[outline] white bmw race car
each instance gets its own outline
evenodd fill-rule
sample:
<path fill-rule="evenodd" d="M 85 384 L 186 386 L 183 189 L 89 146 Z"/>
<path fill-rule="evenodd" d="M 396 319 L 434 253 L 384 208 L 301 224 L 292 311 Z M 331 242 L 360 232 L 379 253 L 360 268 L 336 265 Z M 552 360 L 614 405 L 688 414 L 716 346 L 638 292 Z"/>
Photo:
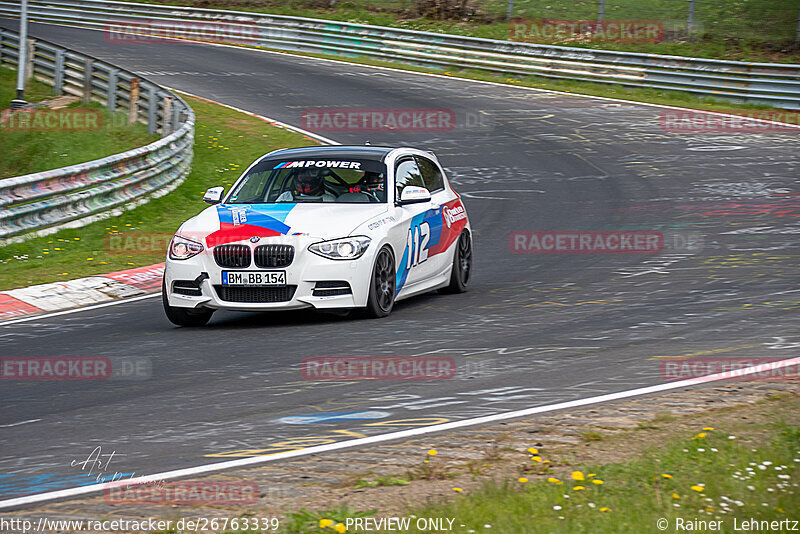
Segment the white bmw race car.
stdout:
<path fill-rule="evenodd" d="M 213 205 L 181 225 L 170 243 L 164 276 L 163 303 L 169 321 L 182 326 L 200 326 L 206 324 L 215 310 L 363 309 L 371 318 L 388 316 L 397 300 L 436 289 L 465 292 L 472 270 L 471 228 L 461 199 L 453 190 L 433 154 L 418 149 L 365 146 L 329 146 L 277 150 L 259 158 L 243 174 L 225 196 L 222 187 L 209 188 L 203 200 Z"/>

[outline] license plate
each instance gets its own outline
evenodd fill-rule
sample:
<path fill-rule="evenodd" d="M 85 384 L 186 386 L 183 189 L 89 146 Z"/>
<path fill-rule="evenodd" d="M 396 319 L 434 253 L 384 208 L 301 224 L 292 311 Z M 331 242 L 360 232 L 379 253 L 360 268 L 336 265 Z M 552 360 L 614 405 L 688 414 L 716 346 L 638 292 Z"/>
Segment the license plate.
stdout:
<path fill-rule="evenodd" d="M 222 271 L 222 285 L 227 286 L 258 286 L 262 287 L 269 286 L 286 286 L 286 271 Z"/>

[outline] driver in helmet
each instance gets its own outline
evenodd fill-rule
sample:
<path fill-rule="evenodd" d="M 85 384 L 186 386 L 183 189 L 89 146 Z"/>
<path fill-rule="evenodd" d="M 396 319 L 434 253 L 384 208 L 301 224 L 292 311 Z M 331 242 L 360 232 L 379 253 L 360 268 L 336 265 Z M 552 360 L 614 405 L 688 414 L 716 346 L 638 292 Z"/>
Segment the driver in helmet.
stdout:
<path fill-rule="evenodd" d="M 276 202 L 293 202 L 304 197 L 321 197 L 323 202 L 335 202 L 336 196 L 324 190 L 324 178 L 323 171 L 319 169 L 305 168 L 298 170 L 293 181 L 293 189 L 283 192 L 276 200 Z"/>
<path fill-rule="evenodd" d="M 373 197 L 379 202 L 385 201 L 385 181 L 381 173 L 367 171 L 357 185 L 357 190 Z"/>

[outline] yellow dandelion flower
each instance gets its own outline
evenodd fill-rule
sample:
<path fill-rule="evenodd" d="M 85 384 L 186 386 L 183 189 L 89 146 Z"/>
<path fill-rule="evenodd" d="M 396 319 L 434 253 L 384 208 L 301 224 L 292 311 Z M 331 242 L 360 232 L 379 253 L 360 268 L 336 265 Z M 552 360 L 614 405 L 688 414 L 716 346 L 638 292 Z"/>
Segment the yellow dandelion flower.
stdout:
<path fill-rule="evenodd" d="M 596 476 L 596 474 L 594 473 L 589 473 L 585 476 L 587 476 L 587 478 L 591 478 Z"/>
<path fill-rule="evenodd" d="M 689 488 L 692 490 L 698 492 L 702 492 L 706 489 L 702 486 L 698 485 L 694 485 Z"/>
<path fill-rule="evenodd" d="M 671 495 L 672 499 L 680 499 L 680 495 L 676 493 L 672 493 Z"/>
<path fill-rule="evenodd" d="M 708 435 L 704 432 L 700 432 L 702 433 L 699 433 L 691 439 L 701 439 L 706 437 Z"/>
<path fill-rule="evenodd" d="M 340 523 L 337 523 L 332 527 L 336 532 L 340 534 L 344 534 L 347 530 L 344 524 Z"/>
<path fill-rule="evenodd" d="M 523 483 L 527 483 L 528 481 L 528 479 L 524 477 L 519 477 L 518 480 L 518 482 Z"/>
<path fill-rule="evenodd" d="M 437 450 L 433 449 L 431 449 L 428 451 L 428 455 L 433 456 L 434 456 L 438 453 Z"/>
<path fill-rule="evenodd" d="M 580 481 L 586 480 L 585 479 L 584 474 L 580 471 L 574 471 L 571 476 L 573 480 Z"/>
<path fill-rule="evenodd" d="M 662 478 L 667 479 L 672 479 L 673 477 L 672 475 L 664 473 L 661 474 Z"/>
<path fill-rule="evenodd" d="M 95 259 L 92 257 L 90 257 L 85 260 L 87 261 L 92 261 Z"/>
<path fill-rule="evenodd" d="M 600 485 L 604 484 L 604 481 L 600 479 L 596 479 L 592 480 L 592 483 L 596 485 Z"/>
<path fill-rule="evenodd" d="M 452 491 L 459 492 L 463 492 L 463 489 L 461 488 L 456 487 L 452 488 L 454 490 Z"/>
<path fill-rule="evenodd" d="M 550 477 L 547 480 L 548 482 L 558 485 L 560 485 L 564 483 L 562 481 L 558 479 L 553 477 Z"/>
<path fill-rule="evenodd" d="M 538 449 L 532 447 L 527 449 L 528 452 L 534 455 L 538 454 Z"/>
<path fill-rule="evenodd" d="M 530 459 L 533 461 L 537 462 L 541 462 L 543 461 L 541 457 L 537 456 L 534 456 Z"/>
<path fill-rule="evenodd" d="M 572 489 L 575 491 L 581 491 L 585 489 L 585 487 L 583 486 L 576 486 Z"/>
<path fill-rule="evenodd" d="M 602 512 L 608 512 L 613 511 L 608 507 L 601 507 L 599 511 Z"/>
<path fill-rule="evenodd" d="M 333 525 L 333 521 L 329 519 L 320 519 L 319 523 L 319 527 L 321 528 L 325 528 Z"/>
<path fill-rule="evenodd" d="M 712 427 L 703 427 L 702 430 L 707 431 L 712 431 L 715 429 Z"/>
<path fill-rule="evenodd" d="M 429 463 L 429 460 L 426 459 L 422 462 L 425 463 Z"/>

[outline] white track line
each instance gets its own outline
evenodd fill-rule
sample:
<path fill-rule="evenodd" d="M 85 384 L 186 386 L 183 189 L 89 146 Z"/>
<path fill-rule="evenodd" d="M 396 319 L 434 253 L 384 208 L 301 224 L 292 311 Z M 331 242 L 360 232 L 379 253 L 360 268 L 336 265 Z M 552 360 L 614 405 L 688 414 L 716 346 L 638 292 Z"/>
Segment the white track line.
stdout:
<path fill-rule="evenodd" d="M 158 292 L 139 296 L 126 298 L 110 302 L 70 309 L 54 312 L 36 315 L 28 317 L 10 320 L 4 322 L 0 322 L 0 327 L 16 324 L 17 323 L 47 319 L 53 317 L 70 314 L 123 304 L 155 297 L 161 295 L 160 289 Z"/>
<path fill-rule="evenodd" d="M 253 112 L 214 100 L 181 90 L 172 88 L 165 85 L 161 85 L 169 90 L 187 95 L 191 97 L 222 106 L 247 115 L 263 120 L 281 128 L 305 135 L 328 145 L 340 145 L 342 144 L 331 139 L 278 120 L 260 115 Z"/>
<path fill-rule="evenodd" d="M 9 424 L 0 425 L 0 428 L 9 428 L 26 424 L 33 423 L 40 421 L 42 420 L 40 419 L 30 419 L 32 420 L 27 420 L 15 423 Z"/>
<path fill-rule="evenodd" d="M 68 498 L 102 491 L 108 488 L 147 483 L 205 474 L 228 469 L 248 467 L 269 462 L 339 450 L 461 428 L 538 414 L 673 390 L 712 382 L 755 374 L 800 364 L 800 357 L 765 363 L 732 372 L 714 374 L 695 378 L 581 399 L 509 412 L 400 431 L 374 436 L 349 440 L 270 455 L 243 458 L 170 471 L 118 481 L 98 484 L 48 492 L 0 501 L 0 509 L 16 507 L 58 499 Z"/>

